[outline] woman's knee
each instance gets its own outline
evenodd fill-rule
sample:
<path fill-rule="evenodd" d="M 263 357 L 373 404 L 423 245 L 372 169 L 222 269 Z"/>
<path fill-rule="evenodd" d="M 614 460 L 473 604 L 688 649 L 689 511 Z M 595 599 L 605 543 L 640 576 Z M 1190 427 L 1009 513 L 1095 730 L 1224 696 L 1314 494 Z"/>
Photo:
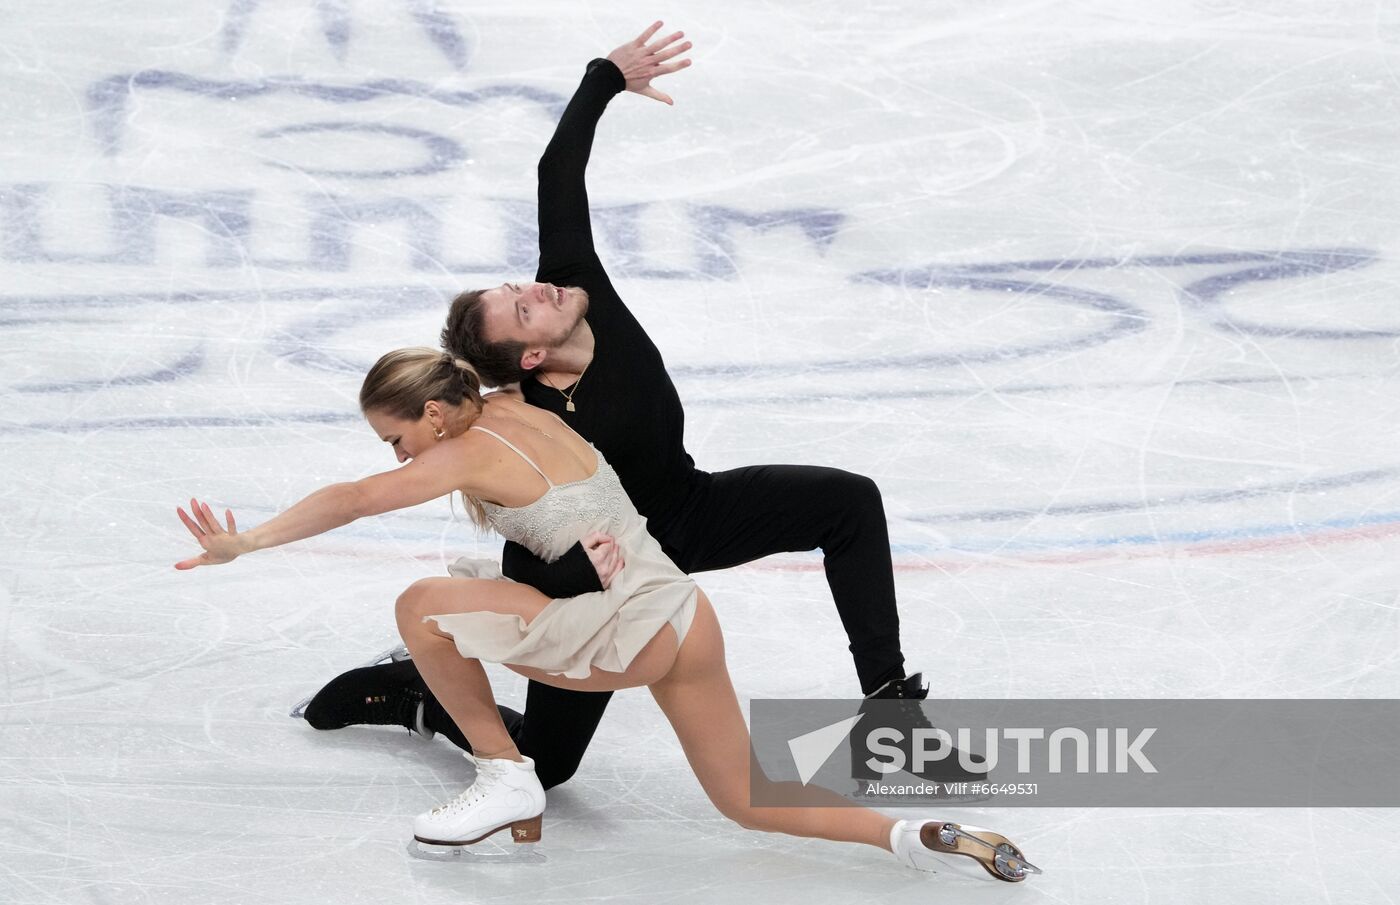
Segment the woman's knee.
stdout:
<path fill-rule="evenodd" d="M 723 816 L 744 829 L 762 831 L 767 829 L 766 823 L 762 818 L 761 810 L 752 806 L 747 799 L 747 795 L 711 796 L 712 803 Z"/>
<path fill-rule="evenodd" d="M 435 577 L 417 580 L 403 591 L 396 600 L 395 611 L 397 622 L 401 628 L 420 626 L 426 616 L 448 611 L 440 607 L 442 585 L 452 580 Z"/>

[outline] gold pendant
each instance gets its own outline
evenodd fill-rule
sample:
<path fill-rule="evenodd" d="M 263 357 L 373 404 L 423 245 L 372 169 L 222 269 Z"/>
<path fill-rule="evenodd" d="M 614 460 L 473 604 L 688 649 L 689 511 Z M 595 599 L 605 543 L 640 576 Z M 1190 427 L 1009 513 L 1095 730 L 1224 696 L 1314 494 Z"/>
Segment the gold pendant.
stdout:
<path fill-rule="evenodd" d="M 576 410 L 574 403 L 570 400 L 566 400 L 566 412 L 575 412 Z"/>

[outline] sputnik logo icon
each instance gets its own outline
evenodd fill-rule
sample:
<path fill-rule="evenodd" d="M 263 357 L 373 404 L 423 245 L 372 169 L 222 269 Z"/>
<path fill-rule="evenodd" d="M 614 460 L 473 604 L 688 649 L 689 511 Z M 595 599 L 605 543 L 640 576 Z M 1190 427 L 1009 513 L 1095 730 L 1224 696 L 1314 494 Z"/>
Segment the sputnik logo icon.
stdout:
<path fill-rule="evenodd" d="M 806 786 L 850 733 L 856 724 L 865 714 L 858 714 L 853 717 L 847 718 L 789 740 L 788 745 L 802 784 Z"/>

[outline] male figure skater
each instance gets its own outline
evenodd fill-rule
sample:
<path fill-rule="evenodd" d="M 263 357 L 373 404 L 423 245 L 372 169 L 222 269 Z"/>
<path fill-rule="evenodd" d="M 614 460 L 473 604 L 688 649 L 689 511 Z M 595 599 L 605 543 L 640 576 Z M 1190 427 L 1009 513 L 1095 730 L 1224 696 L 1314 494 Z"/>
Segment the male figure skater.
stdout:
<path fill-rule="evenodd" d="M 886 522 L 879 490 L 870 478 L 827 467 L 762 464 L 713 474 L 696 469 L 683 444 L 683 408 L 659 352 L 616 293 L 594 249 L 584 176 L 596 125 L 612 96 L 626 90 L 671 103 L 650 81 L 688 66 L 688 60 L 668 62 L 691 47 L 680 32 L 653 41 L 659 21 L 633 41 L 590 63 L 538 165 L 539 260 L 536 281 L 463 292 L 452 303 L 442 338 L 445 348 L 476 366 L 485 385 L 516 385 L 529 403 L 555 413 L 603 453 L 667 554 L 687 573 L 727 568 L 780 552 L 823 549 L 826 576 L 849 642 L 864 696 L 919 700 L 928 694 L 919 674 L 905 676 Z M 441 732 L 469 751 L 468 743 L 407 660 L 343 673 L 316 694 L 305 714 L 315 728 L 332 729 L 354 724 L 399 724 L 423 733 Z M 546 790 L 572 777 L 612 695 L 570 691 L 530 682 L 524 715 L 500 708 L 521 753 L 533 759 Z M 550 565 L 509 541 L 503 552 L 503 573 L 554 598 L 601 590 L 596 572 L 581 546 Z"/>

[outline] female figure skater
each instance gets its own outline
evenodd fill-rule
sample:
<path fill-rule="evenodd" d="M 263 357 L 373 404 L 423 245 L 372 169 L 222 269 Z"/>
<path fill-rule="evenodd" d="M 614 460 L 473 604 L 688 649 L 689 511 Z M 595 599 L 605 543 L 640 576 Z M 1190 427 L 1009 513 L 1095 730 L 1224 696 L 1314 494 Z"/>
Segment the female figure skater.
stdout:
<path fill-rule="evenodd" d="M 399 631 L 422 675 L 471 744 L 478 777 L 458 798 L 414 819 L 415 839 L 438 845 L 470 844 L 508 827 L 515 842 L 538 841 L 546 798 L 530 759 L 521 756 L 502 721 L 480 660 L 498 662 L 533 680 L 564 688 L 596 692 L 646 685 L 669 720 L 704 791 L 722 813 L 746 828 L 878 846 L 917 869 L 931 869 L 941 853 L 974 857 L 994 878 L 1015 882 L 1036 871 L 1010 842 L 996 833 L 939 821 L 895 820 L 868 809 L 848 807 L 753 807 L 750 803 L 750 739 L 727 671 L 720 629 L 707 597 L 663 554 L 602 455 L 555 416 L 504 392 L 481 397 L 477 374 L 466 362 L 434 349 L 404 349 L 387 354 L 370 370 L 361 388 L 360 406 L 370 425 L 405 466 L 357 481 L 326 486 L 257 528 L 240 532 L 230 511 L 222 525 L 207 504 L 191 499 L 191 513 L 177 512 L 204 552 L 175 565 L 179 569 L 230 562 L 239 555 L 317 535 L 360 518 L 413 506 L 460 490 L 477 519 L 547 560 L 583 541 L 605 590 L 554 601 L 527 585 L 487 578 L 433 578 L 417 581 L 400 596 L 395 607 Z"/>

